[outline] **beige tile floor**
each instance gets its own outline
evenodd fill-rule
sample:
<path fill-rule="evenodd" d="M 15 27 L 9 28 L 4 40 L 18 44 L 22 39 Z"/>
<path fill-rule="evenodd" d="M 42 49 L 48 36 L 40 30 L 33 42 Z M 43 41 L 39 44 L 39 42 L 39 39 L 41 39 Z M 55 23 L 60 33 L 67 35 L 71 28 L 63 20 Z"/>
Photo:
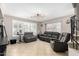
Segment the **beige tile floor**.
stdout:
<path fill-rule="evenodd" d="M 58 53 L 54 52 L 50 46 L 50 44 L 49 43 L 38 40 L 37 41 L 29 43 L 19 43 L 11 45 L 8 45 L 7 48 L 6 55 L 9 56 L 60 56 L 67 55 L 67 53 Z"/>

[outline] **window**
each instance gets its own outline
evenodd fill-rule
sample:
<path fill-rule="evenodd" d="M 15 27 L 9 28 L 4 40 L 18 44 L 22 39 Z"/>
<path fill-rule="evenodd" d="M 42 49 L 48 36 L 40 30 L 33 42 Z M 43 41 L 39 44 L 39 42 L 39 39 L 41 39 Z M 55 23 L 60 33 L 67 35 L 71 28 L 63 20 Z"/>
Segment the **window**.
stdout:
<path fill-rule="evenodd" d="M 52 24 L 47 24 L 46 27 L 46 31 L 52 31 L 57 32 L 61 32 L 61 23 L 50 23 Z"/>
<path fill-rule="evenodd" d="M 20 29 L 23 34 L 25 33 L 23 32 L 33 32 L 34 35 L 38 34 L 37 33 L 37 23 L 33 23 L 21 21 L 17 20 L 13 20 L 12 23 L 13 23 L 12 28 L 13 35 L 16 35 L 18 31 L 19 33 Z"/>

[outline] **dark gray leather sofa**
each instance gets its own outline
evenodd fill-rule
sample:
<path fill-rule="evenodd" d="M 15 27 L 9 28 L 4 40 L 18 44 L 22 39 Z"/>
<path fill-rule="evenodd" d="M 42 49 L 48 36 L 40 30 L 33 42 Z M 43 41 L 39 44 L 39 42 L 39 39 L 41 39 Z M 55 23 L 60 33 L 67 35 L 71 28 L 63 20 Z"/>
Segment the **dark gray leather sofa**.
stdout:
<path fill-rule="evenodd" d="M 61 33 L 55 32 L 44 32 L 44 34 L 40 34 L 39 33 L 38 38 L 43 41 L 51 43 L 50 42 L 50 40 L 54 40 L 58 39 L 58 38 L 60 34 Z"/>
<path fill-rule="evenodd" d="M 25 32 L 23 37 L 23 41 L 27 43 L 32 42 L 37 40 L 37 37 L 33 35 L 33 32 Z"/>

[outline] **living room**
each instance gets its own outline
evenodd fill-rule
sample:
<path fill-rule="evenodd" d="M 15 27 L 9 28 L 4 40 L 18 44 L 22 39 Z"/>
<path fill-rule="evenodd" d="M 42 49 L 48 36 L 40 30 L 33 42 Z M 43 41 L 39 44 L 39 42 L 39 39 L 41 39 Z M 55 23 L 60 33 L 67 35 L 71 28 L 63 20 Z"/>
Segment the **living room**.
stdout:
<path fill-rule="evenodd" d="M 70 21 L 77 17 L 73 16 L 76 15 L 78 15 L 78 8 L 79 4 L 71 3 L 0 3 L 0 22 L 1 26 L 0 26 L 1 28 L 5 28 L 6 29 L 1 29 L 3 32 L 0 33 L 2 33 L 5 31 L 6 34 L 3 36 L 6 36 L 5 40 L 3 41 L 1 41 L 0 45 L 6 45 L 4 46 L 5 47 L 1 46 L 1 55 L 8 56 L 70 56 L 75 55 L 75 53 L 78 55 L 79 55 L 79 53 L 77 52 L 73 53 L 72 51 L 79 51 L 77 50 L 76 49 L 79 47 L 75 45 L 75 43 L 71 44 L 68 43 L 75 40 L 73 39 L 72 41 L 71 38 L 72 37 L 74 36 L 70 34 L 74 33 L 73 32 L 73 28 L 71 23 L 74 23 Z M 76 46 L 75 50 L 74 47 L 71 48 L 69 45 L 73 46 L 73 45 L 74 44 L 75 48 Z M 76 37 L 78 33 L 77 32 L 75 37 Z M 6 52 L 2 51 L 5 50 L 6 50 Z M 2 36 L 4 35 L 2 34 L 0 35 Z M 50 7 L 52 6 L 53 8 Z M 4 42 L 5 41 L 7 42 Z"/>

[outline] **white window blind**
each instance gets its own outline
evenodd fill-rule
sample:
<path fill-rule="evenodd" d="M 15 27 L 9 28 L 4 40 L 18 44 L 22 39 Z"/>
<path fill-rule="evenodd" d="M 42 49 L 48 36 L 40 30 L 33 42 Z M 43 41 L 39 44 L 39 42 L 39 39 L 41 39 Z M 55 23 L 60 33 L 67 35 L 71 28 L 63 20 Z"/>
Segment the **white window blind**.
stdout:
<path fill-rule="evenodd" d="M 37 33 L 37 23 L 33 23 L 21 21 L 17 20 L 13 20 L 12 23 L 12 29 L 13 35 L 16 35 L 18 31 L 19 33 L 20 29 L 24 35 L 24 32 L 33 32 L 34 35 L 38 34 Z"/>
<path fill-rule="evenodd" d="M 46 27 L 46 31 L 52 31 L 57 32 L 61 32 L 61 23 L 50 23 L 52 24 L 47 24 Z"/>

